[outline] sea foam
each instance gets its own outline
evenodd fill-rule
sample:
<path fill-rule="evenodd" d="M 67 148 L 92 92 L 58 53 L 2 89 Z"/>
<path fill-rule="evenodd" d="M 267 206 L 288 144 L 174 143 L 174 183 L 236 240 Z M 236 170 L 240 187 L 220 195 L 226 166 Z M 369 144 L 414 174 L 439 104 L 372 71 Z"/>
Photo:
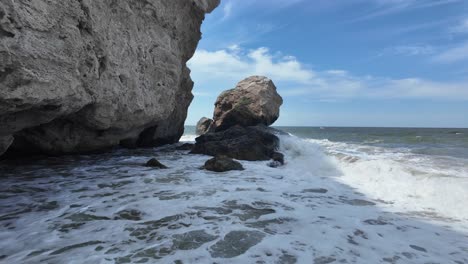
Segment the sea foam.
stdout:
<path fill-rule="evenodd" d="M 110 154 L 53 158 L 17 167 L 6 164 L 0 165 L 3 173 L 0 202 L 0 256 L 5 263 L 130 263 L 134 262 L 189 263 L 330 263 L 334 262 L 363 263 L 398 262 L 407 263 L 468 263 L 468 251 L 466 244 L 468 226 L 465 213 L 456 213 L 465 196 L 456 192 L 456 185 L 463 186 L 467 178 L 459 177 L 459 182 L 443 181 L 444 177 L 415 176 L 398 160 L 377 158 L 376 155 L 393 156 L 384 150 L 329 142 L 313 142 L 290 136 L 281 136 L 281 150 L 286 156 L 286 165 L 276 169 L 267 166 L 268 161 L 241 161 L 246 170 L 222 173 L 216 173 L 198 169 L 209 157 L 175 150 L 175 146 L 140 150 L 121 150 Z M 155 156 L 170 169 L 156 170 L 141 166 L 150 158 Z M 427 186 L 438 186 L 441 195 L 434 198 Z M 446 209 L 440 200 L 444 194 L 447 204 Z M 183 139 L 193 140 L 194 136 L 188 136 Z M 394 154 L 403 157 L 409 153 Z"/>

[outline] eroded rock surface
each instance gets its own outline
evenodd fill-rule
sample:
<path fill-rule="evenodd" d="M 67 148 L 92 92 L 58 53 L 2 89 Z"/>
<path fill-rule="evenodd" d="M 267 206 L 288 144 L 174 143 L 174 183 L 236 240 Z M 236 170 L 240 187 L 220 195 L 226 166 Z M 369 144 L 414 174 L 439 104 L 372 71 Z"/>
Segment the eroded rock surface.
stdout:
<path fill-rule="evenodd" d="M 198 135 L 202 135 L 209 131 L 211 124 L 212 126 L 213 120 L 205 117 L 204 117 L 203 117 L 197 122 L 196 129 L 196 134 Z"/>
<path fill-rule="evenodd" d="M 281 96 L 277 93 L 275 85 L 269 78 L 261 76 L 251 76 L 239 82 L 235 88 L 225 91 L 219 95 L 215 104 L 213 123 L 213 131 L 220 131 L 225 130 L 235 125 L 248 126 L 263 125 L 268 126 L 272 124 L 279 118 L 280 108 L 283 102 Z"/>
<path fill-rule="evenodd" d="M 197 138 L 196 139 L 196 143 L 191 153 L 198 154 L 202 154 L 214 156 L 220 155 L 224 155 L 235 159 L 255 161 L 256 160 L 269 160 L 274 156 L 279 145 L 279 138 L 270 131 L 274 131 L 269 128 L 261 126 L 247 127 L 235 126 L 223 131 L 207 133 Z"/>
<path fill-rule="evenodd" d="M 30 151 L 51 154 L 57 154 L 94 151 L 121 144 L 128 147 L 160 145 L 177 141 L 183 133 L 183 125 L 192 96 L 191 90 L 193 86 L 186 63 L 192 57 L 201 36 L 200 27 L 206 13 L 211 11 L 219 4 L 219 0 L 134 0 L 122 1 L 104 0 L 100 1 L 86 0 L 40 0 L 36 1 L 0 1 L 0 155 L 9 148 L 20 155 Z"/>

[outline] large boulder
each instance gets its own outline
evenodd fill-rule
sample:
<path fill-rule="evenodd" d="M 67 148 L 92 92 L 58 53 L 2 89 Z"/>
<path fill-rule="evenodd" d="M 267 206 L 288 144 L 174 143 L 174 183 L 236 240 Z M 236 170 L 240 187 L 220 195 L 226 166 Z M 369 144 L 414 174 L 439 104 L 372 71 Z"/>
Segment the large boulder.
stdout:
<path fill-rule="evenodd" d="M 252 76 L 240 81 L 234 89 L 228 90 L 219 95 L 216 101 L 212 128 L 215 132 L 225 130 L 235 125 L 248 126 L 263 125 L 268 126 L 272 124 L 279 118 L 280 108 L 283 102 L 282 98 L 277 92 L 275 85 L 269 78 L 261 76 Z"/>
<path fill-rule="evenodd" d="M 206 117 L 202 117 L 198 122 L 196 126 L 196 134 L 198 135 L 202 135 L 206 133 L 210 128 L 213 122 L 213 120 Z"/>
<path fill-rule="evenodd" d="M 206 13 L 211 11 L 219 4 L 220 0 L 128 0 L 124 1 L 106 0 L 36 0 L 32 1 L 0 1 L 0 155 L 9 147 L 20 155 L 28 151 L 55 154 L 95 151 L 121 144 L 128 147 L 152 146 L 176 142 L 182 134 L 188 107 L 193 97 L 191 92 L 193 85 L 186 63 L 193 55 L 201 36 L 200 27 Z"/>
<path fill-rule="evenodd" d="M 213 156 L 224 155 L 235 159 L 242 160 L 256 161 L 257 160 L 269 160 L 273 158 L 279 145 L 279 140 L 272 129 L 264 126 L 255 126 L 249 127 L 235 126 L 219 132 L 209 132 L 197 138 L 195 145 L 191 152 L 194 154 L 203 154 Z"/>

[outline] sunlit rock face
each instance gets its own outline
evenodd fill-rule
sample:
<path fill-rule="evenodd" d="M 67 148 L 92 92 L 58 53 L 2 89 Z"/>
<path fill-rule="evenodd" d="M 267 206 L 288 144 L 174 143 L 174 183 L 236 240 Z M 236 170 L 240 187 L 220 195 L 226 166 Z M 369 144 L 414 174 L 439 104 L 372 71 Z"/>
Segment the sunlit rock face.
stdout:
<path fill-rule="evenodd" d="M 251 76 L 239 82 L 234 89 L 227 90 L 220 94 L 216 100 L 213 121 L 212 130 L 217 131 L 223 131 L 235 125 L 248 126 L 263 125 L 268 126 L 272 124 L 278 119 L 280 112 L 280 107 L 283 102 L 282 97 L 277 93 L 277 89 L 272 80 L 263 76 Z"/>
<path fill-rule="evenodd" d="M 35 1 L 1 1 L 0 6 L 0 156 L 8 149 L 13 153 L 21 155 L 30 152 L 54 154 L 94 151 L 121 144 L 128 147 L 152 146 L 176 142 L 183 133 L 183 126 L 189 105 L 193 97 L 191 92 L 193 85 L 186 63 L 192 56 L 201 37 L 200 27 L 206 13 L 211 11 L 219 4 L 219 0 L 133 0 L 123 1 L 101 0 L 39 0 Z"/>

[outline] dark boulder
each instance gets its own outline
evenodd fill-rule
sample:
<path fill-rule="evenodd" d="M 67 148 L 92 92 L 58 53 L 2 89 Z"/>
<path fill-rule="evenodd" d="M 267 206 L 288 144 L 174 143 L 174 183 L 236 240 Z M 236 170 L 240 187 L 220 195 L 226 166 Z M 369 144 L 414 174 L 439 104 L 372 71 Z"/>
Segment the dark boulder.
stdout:
<path fill-rule="evenodd" d="M 222 172 L 234 170 L 244 170 L 243 166 L 238 162 L 226 156 L 217 156 L 205 162 L 204 168 L 207 170 L 217 172 Z"/>
<path fill-rule="evenodd" d="M 281 166 L 284 165 L 284 156 L 283 154 L 279 152 L 274 152 L 271 158 L 273 160 L 269 163 L 268 164 L 269 167 L 276 168 Z"/>
<path fill-rule="evenodd" d="M 145 165 L 147 167 L 157 168 L 161 169 L 165 169 L 168 167 L 164 165 L 157 160 L 158 159 L 153 158 L 149 160 Z"/>
<path fill-rule="evenodd" d="M 176 146 L 176 150 L 192 150 L 194 146 L 194 144 L 190 143 L 185 143 L 181 145 L 177 147 Z"/>
<path fill-rule="evenodd" d="M 236 159 L 253 161 L 262 160 L 269 160 L 273 158 L 279 145 L 279 140 L 277 136 L 273 134 L 275 130 L 264 126 L 257 126 L 249 127 L 235 126 L 223 131 L 217 132 L 209 132 L 197 138 L 195 145 L 191 152 L 194 154 L 203 154 L 212 156 L 223 155 Z"/>

